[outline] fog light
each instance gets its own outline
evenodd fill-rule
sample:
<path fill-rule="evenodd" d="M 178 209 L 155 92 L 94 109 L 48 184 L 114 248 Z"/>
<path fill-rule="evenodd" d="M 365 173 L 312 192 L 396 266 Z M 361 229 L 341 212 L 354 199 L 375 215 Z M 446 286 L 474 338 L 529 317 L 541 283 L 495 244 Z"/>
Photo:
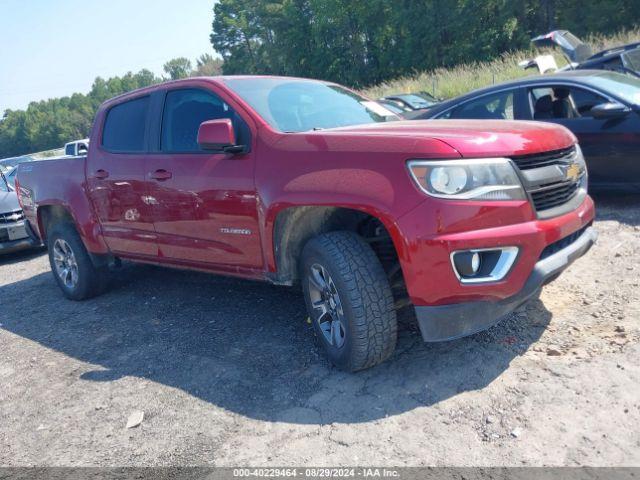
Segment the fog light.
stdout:
<path fill-rule="evenodd" d="M 479 270 L 480 264 L 480 255 L 477 251 L 472 254 L 471 263 L 471 268 L 474 275 Z"/>
<path fill-rule="evenodd" d="M 479 253 L 474 251 L 468 251 L 457 253 L 454 257 L 454 264 L 456 269 L 460 276 L 465 277 L 470 277 L 476 274 L 479 270 L 481 261 Z"/>
<path fill-rule="evenodd" d="M 508 274 L 516 259 L 518 251 L 518 247 L 500 247 L 496 248 L 478 249 L 452 252 L 451 257 L 452 266 L 455 273 L 461 283 L 473 283 L 492 282 L 501 280 Z"/>

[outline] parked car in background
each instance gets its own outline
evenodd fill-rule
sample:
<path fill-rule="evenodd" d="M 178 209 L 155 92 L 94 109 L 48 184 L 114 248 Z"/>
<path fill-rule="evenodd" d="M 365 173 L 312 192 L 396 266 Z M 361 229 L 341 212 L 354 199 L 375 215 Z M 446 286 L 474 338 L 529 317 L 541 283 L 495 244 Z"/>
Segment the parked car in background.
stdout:
<path fill-rule="evenodd" d="M 410 117 L 416 119 L 468 119 L 537 120 L 565 126 L 577 136 L 588 166 L 590 186 L 595 189 L 637 191 L 640 187 L 640 79 L 624 74 L 599 70 L 577 70 L 541 76 L 533 76 L 481 89 L 444 102 L 424 112 L 419 112 Z"/>
<path fill-rule="evenodd" d="M 45 161 L 57 158 L 59 157 L 50 157 L 39 159 L 32 157 L 22 157 L 22 161 L 14 167 L 5 168 L 4 173 L 6 178 L 10 186 L 15 189 L 15 185 L 18 171 L 18 165 L 25 163 L 36 161 Z M 0 169 L 4 168 L 0 166 Z"/>
<path fill-rule="evenodd" d="M 419 93 L 399 94 L 386 96 L 379 99 L 379 101 L 392 103 L 397 105 L 407 111 L 418 110 L 427 108 L 439 102 L 439 100 L 426 92 L 417 92 Z"/>
<path fill-rule="evenodd" d="M 64 149 L 64 156 L 73 156 L 86 155 L 88 151 L 89 145 L 89 139 L 83 139 L 81 140 L 74 141 L 65 144 Z"/>
<path fill-rule="evenodd" d="M 9 169 L 3 172 L 8 183 L 15 191 L 15 180 L 17 172 L 17 166 Z"/>
<path fill-rule="evenodd" d="M 592 246 L 595 240 L 593 200 L 587 195 L 585 163 L 572 133 L 558 126 L 531 122 L 401 122 L 384 108 L 339 85 L 319 81 L 279 77 L 242 76 L 183 79 L 135 91 L 105 102 L 96 114 L 88 156 L 56 159 L 20 166 L 16 183 L 29 224 L 48 245 L 52 274 L 65 296 L 78 301 L 103 292 L 109 265 L 120 259 L 202 270 L 285 285 L 301 285 L 311 323 L 332 363 L 351 372 L 372 366 L 393 354 L 397 333 L 396 308 L 413 306 L 425 341 L 451 340 L 487 328 L 529 299 Z M 566 166 L 548 172 L 548 164 Z"/>
<path fill-rule="evenodd" d="M 31 161 L 35 159 L 29 155 L 23 155 L 21 156 L 8 158 L 0 159 L 0 167 L 7 169 L 9 169 L 17 166 L 18 164 Z"/>
<path fill-rule="evenodd" d="M 2 170 L 0 170 L 0 254 L 9 253 L 39 245 L 34 236 L 30 236 L 27 231 L 23 211 L 19 204 L 16 192 L 8 182 Z"/>
<path fill-rule="evenodd" d="M 556 30 L 544 35 L 537 36 L 531 40 L 535 46 L 542 47 L 559 46 L 570 64 L 564 69 L 598 69 L 618 71 L 631 74 L 640 77 L 640 42 L 633 43 L 604 50 L 594 54 L 591 47 L 583 42 L 569 31 L 565 30 Z"/>
<path fill-rule="evenodd" d="M 401 116 L 406 112 L 414 111 L 412 109 L 401 104 L 401 103 L 389 100 L 380 99 L 376 101 L 378 103 L 392 112 L 397 115 Z"/>

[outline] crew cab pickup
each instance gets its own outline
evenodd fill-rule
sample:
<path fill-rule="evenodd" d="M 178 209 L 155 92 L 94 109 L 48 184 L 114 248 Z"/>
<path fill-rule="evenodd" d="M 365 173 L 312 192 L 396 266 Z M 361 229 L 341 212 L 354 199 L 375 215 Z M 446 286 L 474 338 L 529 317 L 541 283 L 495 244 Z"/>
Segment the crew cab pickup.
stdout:
<path fill-rule="evenodd" d="M 398 308 L 414 310 L 424 341 L 452 340 L 487 328 L 532 297 L 595 242 L 594 205 L 586 191 L 587 171 L 574 135 L 563 127 L 533 122 L 483 121 L 401 121 L 382 107 L 341 86 L 320 81 L 280 77 L 245 77 L 190 78 L 138 90 L 105 102 L 97 112 L 86 156 L 29 163 L 19 169 L 17 181 L 20 201 L 32 232 L 47 244 L 53 275 L 66 298 L 83 300 L 104 291 L 109 269 L 121 259 L 200 270 L 287 285 L 301 286 L 313 327 L 331 362 L 351 372 L 372 366 L 392 355 L 396 342 Z"/>

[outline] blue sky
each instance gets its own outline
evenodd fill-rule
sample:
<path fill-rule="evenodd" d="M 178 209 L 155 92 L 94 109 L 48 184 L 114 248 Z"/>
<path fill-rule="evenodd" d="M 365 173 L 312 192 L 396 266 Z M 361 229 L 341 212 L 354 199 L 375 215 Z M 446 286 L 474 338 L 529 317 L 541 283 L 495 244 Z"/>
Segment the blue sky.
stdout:
<path fill-rule="evenodd" d="M 7 108 L 24 108 L 32 101 L 68 95 L 75 92 L 87 93 L 96 76 L 108 77 L 147 68 L 158 74 L 162 74 L 162 66 L 167 60 L 181 56 L 188 57 L 194 64 L 196 58 L 203 53 L 215 54 L 209 41 L 213 16 L 214 0 L 0 0 L 0 114 Z"/>

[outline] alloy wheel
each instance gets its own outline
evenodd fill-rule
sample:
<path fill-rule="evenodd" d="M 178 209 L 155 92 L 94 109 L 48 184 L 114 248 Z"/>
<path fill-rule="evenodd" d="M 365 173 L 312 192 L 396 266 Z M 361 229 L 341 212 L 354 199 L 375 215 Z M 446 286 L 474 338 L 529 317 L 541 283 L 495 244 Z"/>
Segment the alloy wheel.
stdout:
<path fill-rule="evenodd" d="M 345 344 L 346 332 L 343 307 L 334 282 L 326 269 L 322 266 L 318 264 L 312 264 L 308 280 L 309 284 L 309 293 L 312 307 L 318 314 L 316 320 L 325 339 L 329 345 L 340 348 Z"/>
<path fill-rule="evenodd" d="M 72 289 L 76 287 L 79 278 L 78 267 L 74 252 L 68 243 L 64 240 L 59 238 L 55 240 L 53 247 L 53 259 L 57 276 L 67 288 Z"/>

